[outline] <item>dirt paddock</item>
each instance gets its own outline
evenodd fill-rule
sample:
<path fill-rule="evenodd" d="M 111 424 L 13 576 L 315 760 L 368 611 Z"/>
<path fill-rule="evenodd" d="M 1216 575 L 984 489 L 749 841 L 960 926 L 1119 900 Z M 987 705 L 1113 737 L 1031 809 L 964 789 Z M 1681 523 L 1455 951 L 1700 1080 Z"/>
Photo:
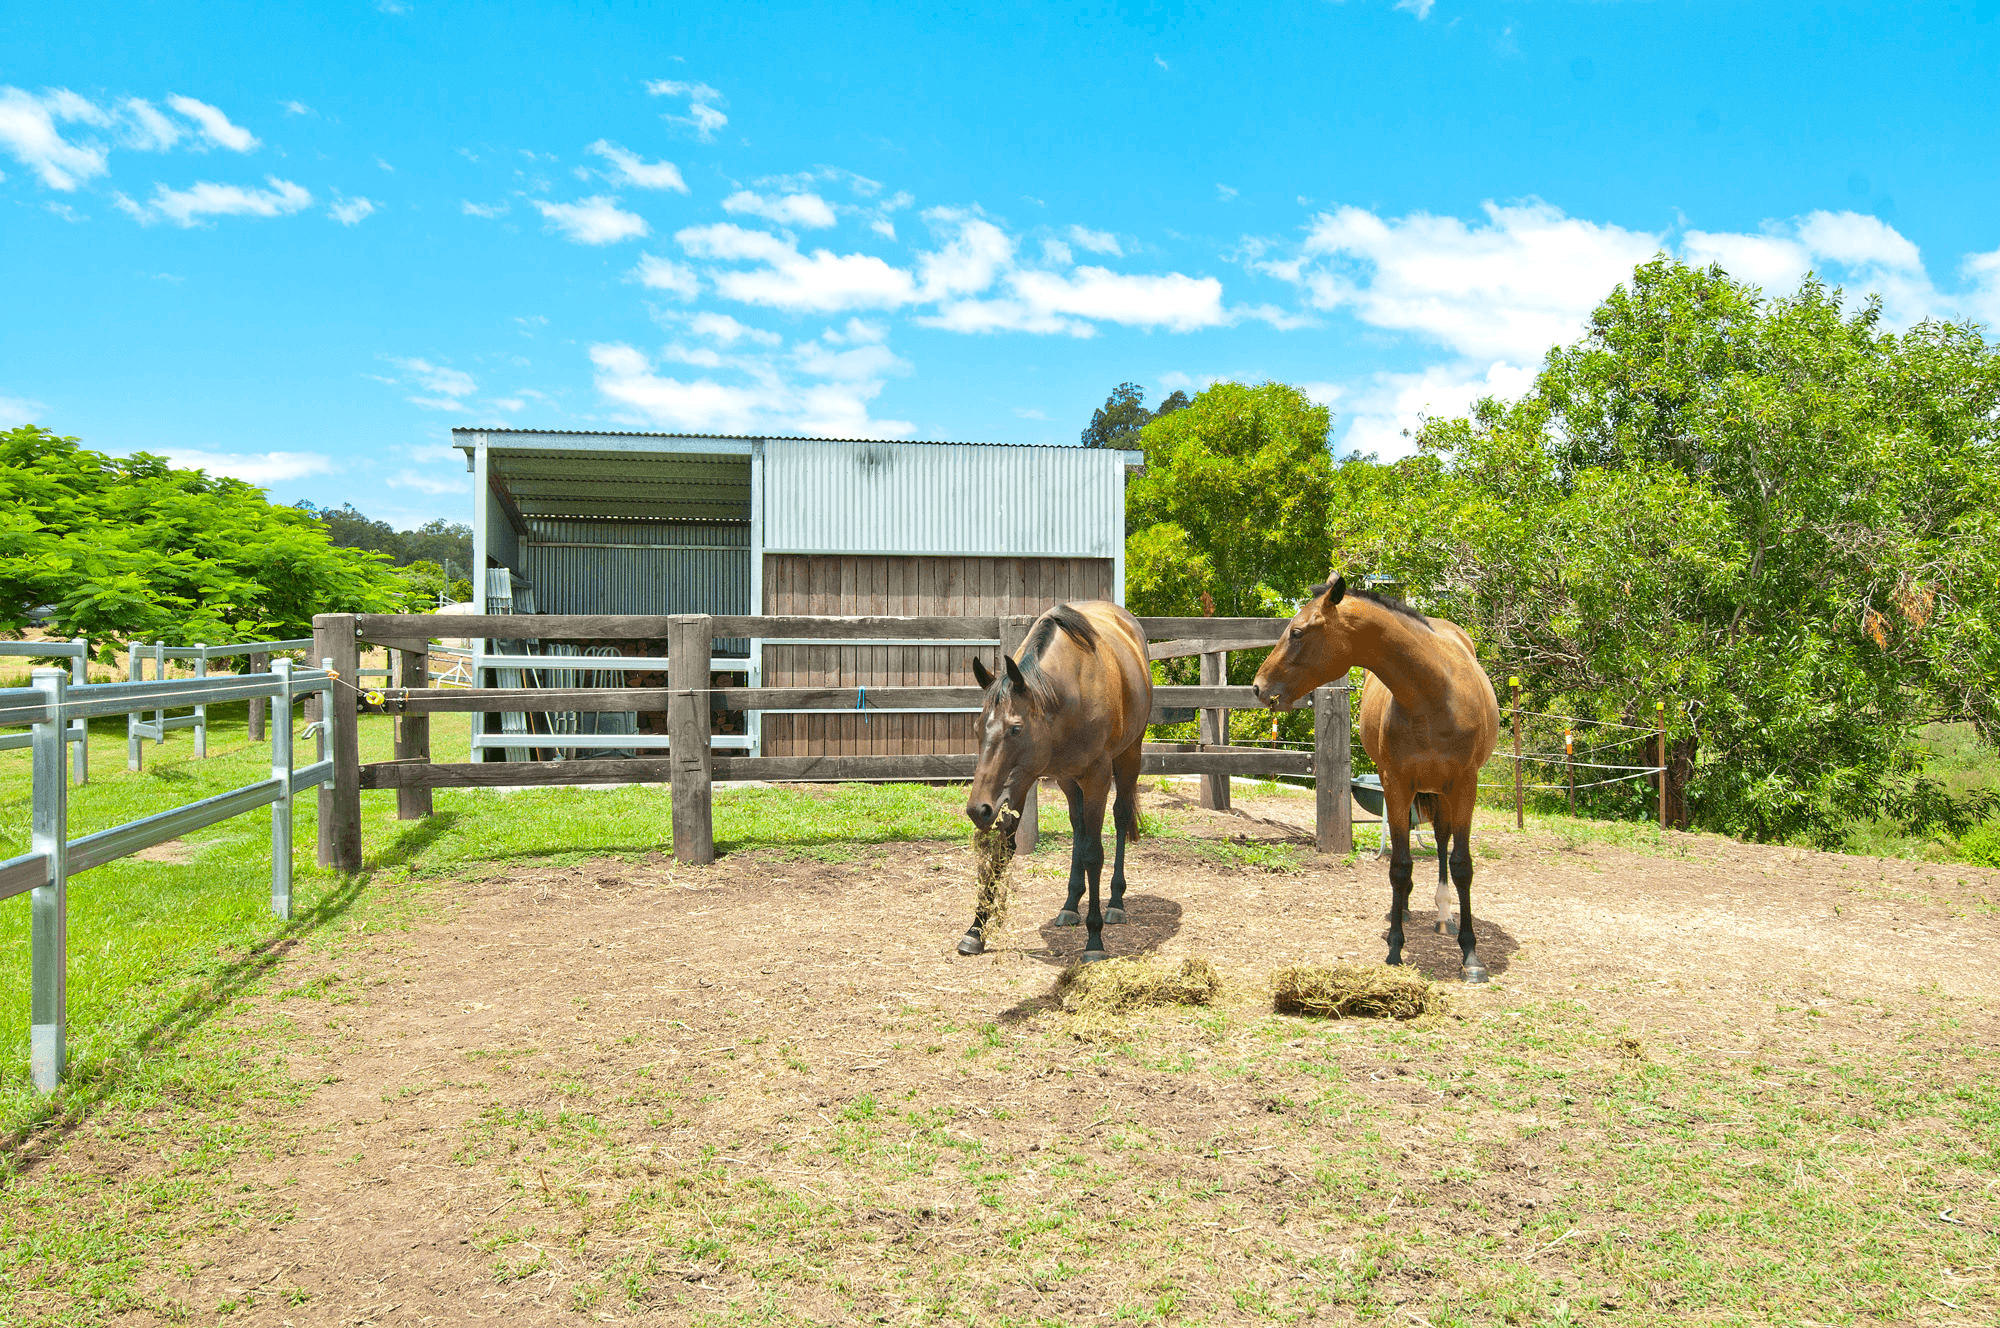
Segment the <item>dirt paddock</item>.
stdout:
<path fill-rule="evenodd" d="M 1128 925 L 1106 929 L 1111 953 L 1208 957 L 1230 983 L 1223 1007 L 1142 1013 L 1118 1036 L 1077 1037 L 1050 994 L 1083 937 L 1045 924 L 1059 905 L 1067 854 L 1051 844 L 1016 863 L 1014 923 L 986 956 L 953 953 L 971 910 L 971 859 L 963 844 L 926 841 L 809 855 L 747 850 L 696 870 L 663 859 L 526 870 L 456 888 L 453 907 L 334 959 L 300 958 L 243 1026 L 283 1029 L 291 1075 L 319 1086 L 275 1120 L 282 1145 L 234 1179 L 283 1197 L 280 1216 L 202 1240 L 148 1299 L 239 1323 L 664 1322 L 1527 1322 L 1991 1322 L 1996 1134 L 1935 1104 L 1990 1081 L 2000 874 L 1676 836 L 1644 851 L 1485 824 L 1476 836 L 1475 910 L 1490 986 L 1452 990 L 1453 1016 L 1431 1031 L 1273 1016 L 1262 982 L 1280 964 L 1381 959 L 1386 864 L 1313 856 L 1309 799 L 1248 798 L 1223 815 L 1148 787 L 1144 810 L 1168 830 L 1133 850 Z M 1419 861 L 1412 959 L 1455 984 L 1457 943 L 1430 928 L 1431 868 Z"/>

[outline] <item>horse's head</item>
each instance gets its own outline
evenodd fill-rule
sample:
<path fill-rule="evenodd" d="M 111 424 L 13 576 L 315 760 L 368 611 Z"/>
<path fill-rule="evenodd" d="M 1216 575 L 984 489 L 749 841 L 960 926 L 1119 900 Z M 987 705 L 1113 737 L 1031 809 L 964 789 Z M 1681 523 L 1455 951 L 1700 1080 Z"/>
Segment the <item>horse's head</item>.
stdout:
<path fill-rule="evenodd" d="M 1273 710 L 1288 709 L 1312 690 L 1346 673 L 1351 657 L 1348 623 L 1337 609 L 1346 594 L 1344 577 L 1336 577 L 1331 584 L 1315 587 L 1261 667 L 1252 685 L 1255 696 Z"/>
<path fill-rule="evenodd" d="M 1004 656 L 1005 672 L 996 678 L 976 657 L 971 667 L 985 693 L 980 720 L 980 752 L 965 812 L 976 828 L 985 830 L 1001 817 L 1017 817 L 1033 783 L 1047 765 L 1051 742 L 1045 702 L 1029 684 L 1013 658 Z"/>

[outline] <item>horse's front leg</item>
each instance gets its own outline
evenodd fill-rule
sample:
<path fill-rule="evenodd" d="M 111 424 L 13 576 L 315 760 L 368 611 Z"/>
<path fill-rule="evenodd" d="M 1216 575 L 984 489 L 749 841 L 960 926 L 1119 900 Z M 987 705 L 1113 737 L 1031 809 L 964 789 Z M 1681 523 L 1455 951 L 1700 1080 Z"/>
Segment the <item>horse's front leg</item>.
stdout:
<path fill-rule="evenodd" d="M 1385 800 L 1384 827 L 1391 840 L 1389 877 L 1392 887 L 1392 901 L 1389 919 L 1387 965 L 1401 965 L 1405 937 L 1404 924 L 1413 883 L 1413 865 L 1409 816 L 1414 790 L 1400 781 L 1393 781 L 1385 770 L 1383 779 Z"/>
<path fill-rule="evenodd" d="M 1459 914 L 1457 933 L 1461 948 L 1462 976 L 1467 983 L 1484 983 L 1490 978 L 1477 953 L 1471 901 L 1473 865 L 1469 843 L 1473 809 L 1475 801 L 1474 790 L 1457 800 L 1450 812 L 1452 843 L 1449 865 L 1458 896 Z"/>
<path fill-rule="evenodd" d="M 1061 927 L 1073 927 L 1081 924 L 1078 909 L 1086 883 L 1086 872 L 1082 854 L 1083 840 L 1077 830 L 1083 798 L 1083 791 L 1074 779 L 1064 778 L 1060 782 L 1068 804 L 1072 830 L 1072 853 L 1065 905 L 1053 921 L 1053 925 Z"/>
<path fill-rule="evenodd" d="M 1102 936 L 1104 917 L 1100 900 L 1100 880 L 1103 861 L 1102 824 L 1111 783 L 1111 773 L 1108 767 L 1087 773 L 1078 782 L 1082 797 L 1073 805 L 1074 841 L 1076 853 L 1086 872 L 1089 890 L 1089 907 L 1084 919 L 1086 937 L 1081 962 L 1090 963 L 1105 959 Z"/>

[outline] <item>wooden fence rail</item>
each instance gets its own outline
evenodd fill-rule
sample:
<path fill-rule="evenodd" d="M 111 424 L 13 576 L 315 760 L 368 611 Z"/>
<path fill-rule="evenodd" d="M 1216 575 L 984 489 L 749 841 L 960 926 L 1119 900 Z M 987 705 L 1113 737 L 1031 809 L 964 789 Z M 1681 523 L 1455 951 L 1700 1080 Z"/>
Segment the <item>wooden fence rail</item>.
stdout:
<path fill-rule="evenodd" d="M 785 639 L 814 642 L 913 641 L 965 642 L 1013 653 L 1033 618 L 722 616 L 505 615 L 441 618 L 430 615 L 321 615 L 315 618 L 314 653 L 347 680 L 318 717 L 326 722 L 334 777 L 320 788 L 319 862 L 351 873 L 362 869 L 360 791 L 395 789 L 403 820 L 428 815 L 433 788 L 664 782 L 671 784 L 674 855 L 683 863 L 713 860 L 712 788 L 716 781 L 969 780 L 977 764 L 974 754 L 841 755 L 776 757 L 717 755 L 711 747 L 710 709 L 829 711 L 977 708 L 983 696 L 977 687 L 711 687 L 712 643 L 718 639 Z M 1317 692 L 1313 751 L 1228 745 L 1226 711 L 1258 707 L 1251 688 L 1224 684 L 1226 651 L 1272 645 L 1286 626 L 1278 619 L 1141 618 L 1156 659 L 1202 654 L 1204 686 L 1156 686 L 1155 712 L 1196 707 L 1209 717 L 1201 744 L 1146 744 L 1142 773 L 1204 776 L 1204 804 L 1226 806 L 1229 776 L 1313 776 L 1318 783 L 1316 843 L 1321 852 L 1350 852 L 1348 714 L 1344 684 Z M 667 688 L 432 690 L 421 662 L 429 639 L 441 635 L 547 640 L 667 640 Z M 446 764 L 428 760 L 428 716 L 439 713 L 524 712 L 666 711 L 671 749 L 667 757 Z M 408 687 L 381 689 L 380 706 L 366 702 L 355 682 L 362 640 L 404 652 Z M 398 725 L 395 760 L 364 765 L 359 761 L 358 716 L 363 708 L 388 712 Z M 1032 843 L 1036 814 L 1030 798 L 1020 835 Z M 549 668 L 578 667 L 573 656 L 551 656 Z M 535 746 L 560 746 L 560 735 L 544 735 Z"/>

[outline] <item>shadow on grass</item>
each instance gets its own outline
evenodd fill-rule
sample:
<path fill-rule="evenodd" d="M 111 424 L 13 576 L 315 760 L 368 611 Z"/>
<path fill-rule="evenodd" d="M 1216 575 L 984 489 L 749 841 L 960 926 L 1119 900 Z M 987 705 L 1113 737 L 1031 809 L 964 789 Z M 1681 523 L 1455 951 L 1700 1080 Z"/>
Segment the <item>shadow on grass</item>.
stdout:
<path fill-rule="evenodd" d="M 116 1093 L 142 1061 L 178 1047 L 218 1012 L 226 1009 L 291 952 L 298 942 L 346 914 L 371 880 L 367 874 L 345 878 L 306 913 L 285 923 L 239 956 L 198 980 L 180 1000 L 120 1052 L 71 1071 L 58 1089 L 0 1139 L 0 1173 L 24 1174 L 48 1159 L 97 1106 Z"/>
<path fill-rule="evenodd" d="M 462 819 L 462 813 L 454 810 L 433 813 L 416 821 L 399 823 L 407 828 L 399 830 L 391 841 L 374 854 L 364 859 L 364 870 L 380 870 L 408 864 L 441 838 Z"/>

